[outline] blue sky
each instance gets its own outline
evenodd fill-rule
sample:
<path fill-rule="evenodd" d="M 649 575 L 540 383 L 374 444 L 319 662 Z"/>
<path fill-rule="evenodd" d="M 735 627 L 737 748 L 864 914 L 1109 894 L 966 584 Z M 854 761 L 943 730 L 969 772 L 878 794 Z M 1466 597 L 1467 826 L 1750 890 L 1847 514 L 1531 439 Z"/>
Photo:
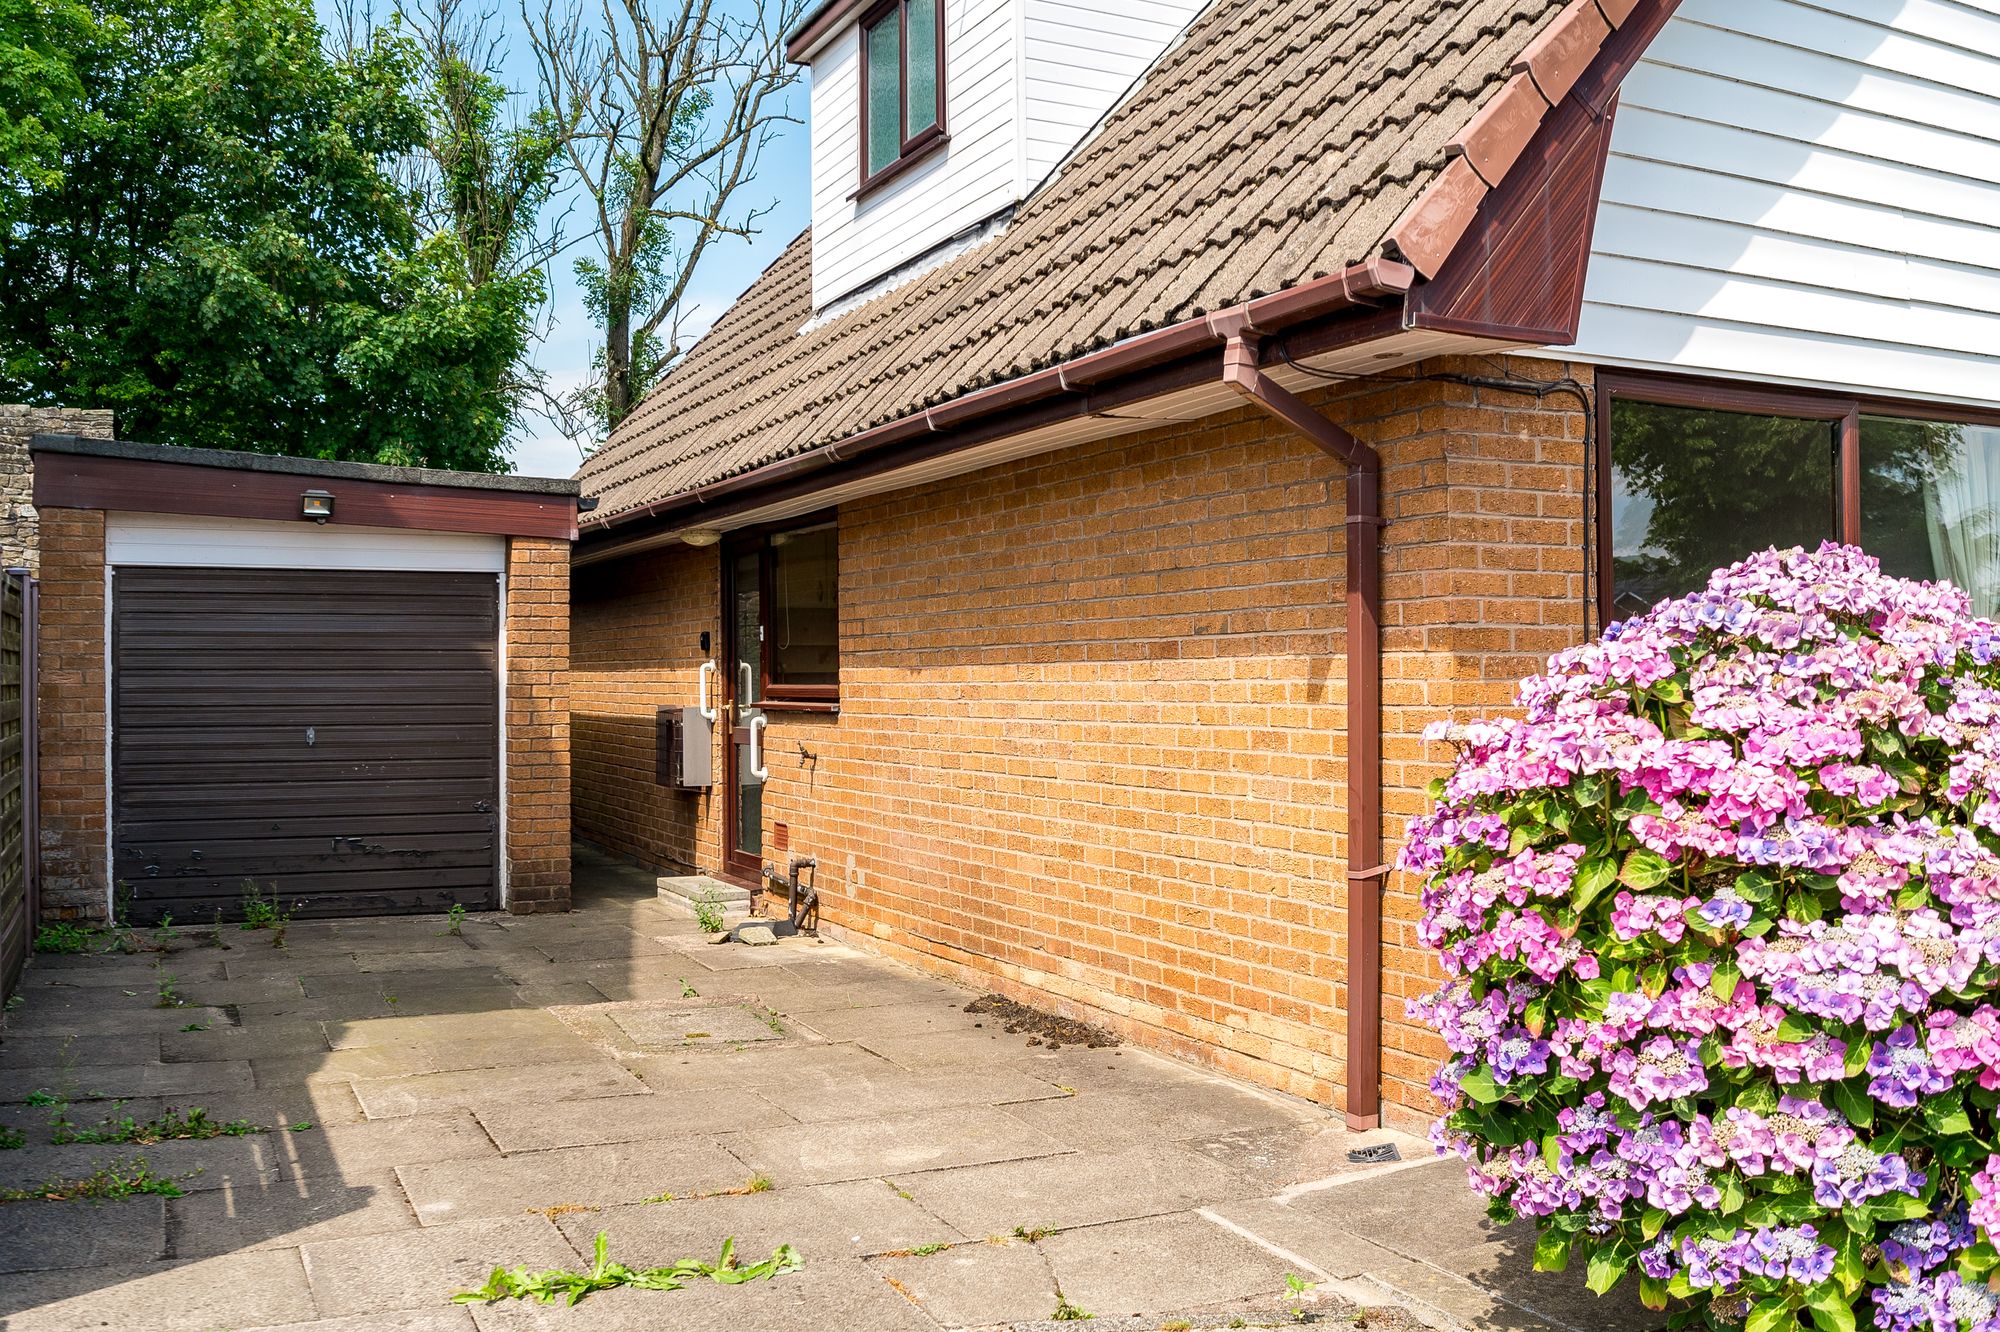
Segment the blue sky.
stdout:
<path fill-rule="evenodd" d="M 803 123 L 786 126 L 762 156 L 758 177 L 741 198 L 777 205 L 761 220 L 759 234 L 747 241 L 724 237 L 709 248 L 693 286 L 693 308 L 684 325 L 698 332 L 712 323 L 809 222 L 809 161 L 806 128 Z M 535 356 L 557 390 L 573 387 L 584 377 L 600 337 L 582 307 L 572 272 L 575 258 L 598 254 L 584 228 L 584 211 L 575 207 L 567 230 L 577 243 L 554 264 L 548 335 Z M 545 421 L 531 417 L 510 445 L 515 473 L 568 476 L 581 461 L 577 448 Z M 504 22 L 510 55 L 504 75 L 516 92 L 533 89 L 534 66 L 516 0 L 493 0 L 495 15 Z M 804 122 L 808 92 L 803 80 L 790 90 L 790 113 Z M 337 10 L 336 0 L 315 0 L 323 22 L 331 23 Z M 553 202 L 552 212 L 559 215 L 575 201 L 566 195 Z M 393 0 L 377 0 L 378 17 L 393 8 Z"/>

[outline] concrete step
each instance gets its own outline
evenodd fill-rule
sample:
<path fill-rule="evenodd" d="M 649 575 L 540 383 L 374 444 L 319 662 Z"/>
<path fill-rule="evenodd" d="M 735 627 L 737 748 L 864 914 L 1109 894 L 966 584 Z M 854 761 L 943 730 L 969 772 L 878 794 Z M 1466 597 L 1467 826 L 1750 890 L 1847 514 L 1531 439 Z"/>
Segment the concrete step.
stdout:
<path fill-rule="evenodd" d="M 707 895 L 725 917 L 738 917 L 750 914 L 751 890 L 705 875 L 661 876 L 657 879 L 657 900 L 663 905 L 684 912 L 692 917 L 698 914 L 696 905 Z"/>

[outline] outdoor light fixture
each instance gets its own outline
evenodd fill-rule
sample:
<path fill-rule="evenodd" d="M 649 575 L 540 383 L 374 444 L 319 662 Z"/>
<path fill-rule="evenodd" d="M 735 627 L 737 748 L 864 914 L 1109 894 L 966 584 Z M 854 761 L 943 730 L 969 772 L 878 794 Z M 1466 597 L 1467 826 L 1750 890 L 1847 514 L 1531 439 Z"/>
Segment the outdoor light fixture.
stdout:
<path fill-rule="evenodd" d="M 680 538 L 684 543 L 694 547 L 706 547 L 716 545 L 721 539 L 723 533 L 710 529 L 691 529 L 681 533 Z"/>
<path fill-rule="evenodd" d="M 323 525 L 332 517 L 334 509 L 334 496 L 328 491 L 314 489 L 303 492 L 301 515 Z"/>

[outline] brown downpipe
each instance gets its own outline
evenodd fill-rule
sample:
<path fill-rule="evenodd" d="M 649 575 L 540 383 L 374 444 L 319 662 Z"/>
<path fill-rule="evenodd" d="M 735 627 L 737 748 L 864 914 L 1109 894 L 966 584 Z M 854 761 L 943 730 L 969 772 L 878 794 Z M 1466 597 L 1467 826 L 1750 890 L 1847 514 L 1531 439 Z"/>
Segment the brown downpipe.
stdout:
<path fill-rule="evenodd" d="M 1381 858 L 1381 761 L 1380 528 L 1384 525 L 1380 504 L 1381 459 L 1377 452 L 1265 375 L 1259 363 L 1260 330 L 1235 312 L 1222 312 L 1210 322 L 1225 339 L 1222 380 L 1266 413 L 1296 431 L 1345 466 L 1348 763 L 1346 809 L 1348 926 L 1346 968 L 1348 983 L 1346 1121 L 1351 1129 L 1370 1129 L 1380 1126 L 1381 1048 L 1381 881 L 1388 871 Z"/>

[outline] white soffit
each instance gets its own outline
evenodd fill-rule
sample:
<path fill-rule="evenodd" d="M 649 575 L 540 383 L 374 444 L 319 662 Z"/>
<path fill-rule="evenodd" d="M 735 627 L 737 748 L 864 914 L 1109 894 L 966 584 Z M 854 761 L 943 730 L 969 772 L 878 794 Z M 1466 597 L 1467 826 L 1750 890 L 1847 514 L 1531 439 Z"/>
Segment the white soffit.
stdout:
<path fill-rule="evenodd" d="M 506 565 L 506 539 L 502 536 L 340 525 L 337 519 L 324 525 L 302 519 L 292 522 L 114 511 L 106 516 L 106 561 L 112 565 L 357 570 L 421 570 L 501 573 Z"/>

